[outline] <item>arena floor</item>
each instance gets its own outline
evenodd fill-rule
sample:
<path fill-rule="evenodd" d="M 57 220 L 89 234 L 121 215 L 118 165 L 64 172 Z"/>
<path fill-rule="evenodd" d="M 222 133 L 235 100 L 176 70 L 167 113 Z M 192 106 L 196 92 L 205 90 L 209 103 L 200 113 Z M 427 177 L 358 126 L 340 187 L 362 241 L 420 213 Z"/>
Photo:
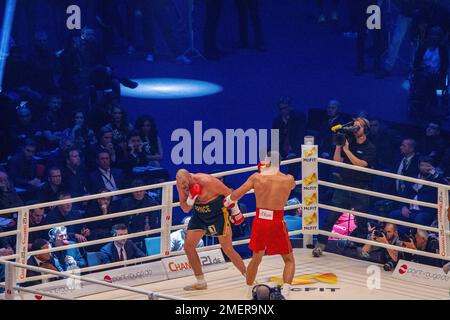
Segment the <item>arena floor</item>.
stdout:
<path fill-rule="evenodd" d="M 390 272 L 386 272 L 381 269 L 381 276 L 380 289 L 369 290 L 366 285 L 368 277 L 367 268 L 372 263 L 353 259 L 330 253 L 326 253 L 320 258 L 313 258 L 309 249 L 295 249 L 296 263 L 296 276 L 333 273 L 338 278 L 335 284 L 320 282 L 310 284 L 294 285 L 289 300 L 302 300 L 317 299 L 324 300 L 341 299 L 358 300 L 362 299 L 375 300 L 449 299 L 449 290 L 436 288 L 393 279 Z M 186 292 L 181 288 L 193 282 L 193 277 L 182 278 L 144 285 L 140 288 L 177 296 L 187 299 L 202 300 L 246 300 L 246 286 L 243 278 L 230 263 L 228 269 L 207 273 L 206 278 L 208 282 L 208 290 L 193 292 Z M 270 284 L 270 277 L 281 277 L 283 264 L 281 258 L 277 256 L 265 257 L 259 271 L 257 281 L 261 283 Z M 83 300 L 97 299 L 106 300 L 120 300 L 124 299 L 131 300 L 146 299 L 145 296 L 119 290 L 79 298 Z"/>

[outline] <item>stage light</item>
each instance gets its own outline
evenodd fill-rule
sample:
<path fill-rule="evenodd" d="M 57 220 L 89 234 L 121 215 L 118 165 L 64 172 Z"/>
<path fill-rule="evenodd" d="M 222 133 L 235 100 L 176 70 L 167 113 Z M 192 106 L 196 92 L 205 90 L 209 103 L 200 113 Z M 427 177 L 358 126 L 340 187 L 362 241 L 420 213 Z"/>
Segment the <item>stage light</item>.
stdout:
<path fill-rule="evenodd" d="M 123 96 L 135 98 L 148 99 L 176 99 L 191 98 L 212 95 L 222 91 L 223 87 L 213 83 L 202 81 L 189 79 L 167 78 L 149 78 L 147 79 L 134 79 L 132 80 L 138 82 L 139 86 L 135 89 L 130 89 L 122 86 L 121 90 Z"/>

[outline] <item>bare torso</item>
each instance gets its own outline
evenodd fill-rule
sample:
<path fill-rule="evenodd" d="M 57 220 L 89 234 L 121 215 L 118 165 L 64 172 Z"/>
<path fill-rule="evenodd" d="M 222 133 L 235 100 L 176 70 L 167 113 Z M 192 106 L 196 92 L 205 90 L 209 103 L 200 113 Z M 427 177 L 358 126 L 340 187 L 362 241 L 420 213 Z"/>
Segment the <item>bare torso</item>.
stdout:
<path fill-rule="evenodd" d="M 203 204 L 207 203 L 215 199 L 223 193 L 221 189 L 216 182 L 217 182 L 217 178 L 211 176 L 207 174 L 199 173 L 197 174 L 192 174 L 193 182 L 202 185 L 202 194 L 197 198 L 196 203 Z"/>
<path fill-rule="evenodd" d="M 253 182 L 256 200 L 256 204 L 258 208 L 274 210 L 284 210 L 284 207 L 289 197 L 291 191 L 295 186 L 294 180 L 292 176 L 280 173 L 275 175 L 264 175 L 258 174 L 253 177 L 254 181 Z"/>

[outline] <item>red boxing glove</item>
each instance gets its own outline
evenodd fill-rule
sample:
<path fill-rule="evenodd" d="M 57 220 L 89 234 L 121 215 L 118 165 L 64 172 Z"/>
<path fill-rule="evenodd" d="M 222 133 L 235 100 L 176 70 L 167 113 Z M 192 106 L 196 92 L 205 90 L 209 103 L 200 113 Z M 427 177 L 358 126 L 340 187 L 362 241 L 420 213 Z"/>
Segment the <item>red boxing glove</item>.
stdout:
<path fill-rule="evenodd" d="M 232 215 L 230 219 L 233 224 L 237 226 L 238 225 L 242 224 L 245 220 L 245 218 L 242 213 L 239 209 L 238 206 L 233 207 L 235 208 L 239 211 L 237 213 L 233 212 Z M 233 208 L 232 211 L 234 211 Z"/>
<path fill-rule="evenodd" d="M 231 211 L 232 215 L 231 214 L 230 220 L 233 224 L 238 225 L 242 224 L 244 222 L 245 218 L 239 208 L 237 201 L 233 201 L 231 198 L 231 195 L 230 195 L 224 199 L 223 203 L 226 208 Z"/>
<path fill-rule="evenodd" d="M 264 167 L 265 169 L 265 163 L 266 162 L 262 161 L 258 163 L 258 172 L 261 173 L 261 171 Z"/>
<path fill-rule="evenodd" d="M 196 183 L 192 185 L 189 191 L 189 193 L 188 198 L 186 202 L 189 206 L 193 206 L 196 200 L 202 193 L 202 188 L 200 184 Z"/>

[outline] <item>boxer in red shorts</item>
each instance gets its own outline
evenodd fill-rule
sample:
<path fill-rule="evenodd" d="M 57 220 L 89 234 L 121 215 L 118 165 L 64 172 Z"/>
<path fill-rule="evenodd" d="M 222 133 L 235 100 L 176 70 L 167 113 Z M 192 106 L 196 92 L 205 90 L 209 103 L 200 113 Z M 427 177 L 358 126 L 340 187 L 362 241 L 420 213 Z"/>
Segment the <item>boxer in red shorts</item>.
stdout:
<path fill-rule="evenodd" d="M 253 174 L 244 184 L 225 199 L 224 204 L 228 207 L 235 203 L 249 191 L 253 188 L 255 194 L 257 207 L 256 216 L 253 221 L 249 247 L 253 252 L 253 257 L 247 268 L 246 281 L 250 293 L 256 278 L 257 271 L 264 255 L 281 255 L 285 264 L 283 275 L 283 286 L 282 293 L 286 298 L 290 292 L 290 288 L 295 272 L 295 262 L 291 245 L 286 225 L 283 219 L 284 213 L 284 207 L 289 197 L 290 193 L 295 187 L 295 181 L 293 176 L 284 174 L 279 171 L 279 153 L 272 151 L 260 165 L 260 173 Z"/>

